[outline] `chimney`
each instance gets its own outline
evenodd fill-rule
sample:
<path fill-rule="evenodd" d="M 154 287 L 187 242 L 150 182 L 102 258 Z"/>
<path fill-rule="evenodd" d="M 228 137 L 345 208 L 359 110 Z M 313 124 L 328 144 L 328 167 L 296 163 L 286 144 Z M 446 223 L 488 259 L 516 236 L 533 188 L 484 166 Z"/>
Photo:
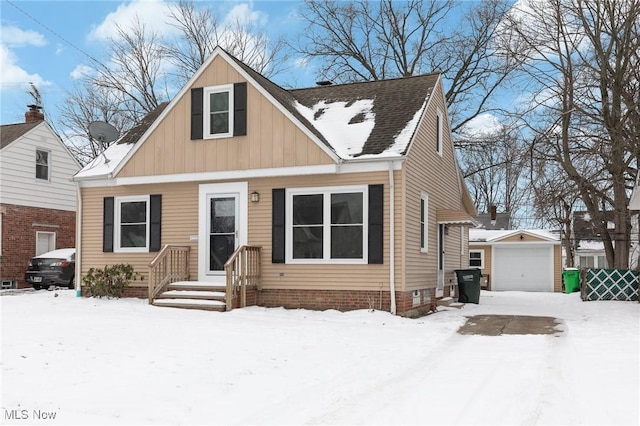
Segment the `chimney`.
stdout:
<path fill-rule="evenodd" d="M 28 105 L 29 109 L 25 114 L 25 123 L 33 123 L 37 122 L 45 120 L 44 119 L 44 114 L 40 111 L 42 107 L 34 104 L 30 105 Z"/>
<path fill-rule="evenodd" d="M 490 214 L 491 224 L 494 225 L 496 224 L 497 218 L 497 208 L 495 205 L 491 205 L 490 208 Z"/>

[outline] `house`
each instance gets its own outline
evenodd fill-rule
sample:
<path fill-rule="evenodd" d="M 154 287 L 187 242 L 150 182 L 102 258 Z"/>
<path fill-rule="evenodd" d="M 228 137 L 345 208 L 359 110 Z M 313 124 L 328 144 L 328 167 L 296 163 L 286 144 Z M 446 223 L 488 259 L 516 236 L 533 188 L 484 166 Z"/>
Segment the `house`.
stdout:
<path fill-rule="evenodd" d="M 605 250 L 600 231 L 589 212 L 585 211 L 573 211 L 573 227 L 575 266 L 582 268 L 608 268 Z M 631 214 L 631 234 L 632 238 L 630 247 L 629 264 L 632 267 L 638 264 L 638 253 L 639 249 L 638 238 L 638 216 L 635 214 Z M 603 220 L 606 221 L 611 240 L 614 240 L 615 223 L 614 222 L 615 215 L 613 211 L 606 211 L 602 213 Z"/>
<path fill-rule="evenodd" d="M 175 306 L 180 298 L 208 283 L 209 290 L 224 289 L 226 309 L 238 305 L 238 297 L 262 306 L 345 310 L 367 308 L 383 309 L 403 315 L 432 308 L 436 298 L 449 295 L 454 285 L 453 270 L 468 265 L 468 229 L 476 212 L 458 168 L 451 140 L 441 78 L 436 74 L 389 80 L 288 90 L 281 88 L 218 47 L 212 55 L 169 104 L 161 106 L 74 177 L 79 186 L 81 207 L 78 269 L 84 276 L 89 268 L 127 262 L 146 276 L 128 289 L 128 295 L 150 298 L 151 303 Z M 230 281 L 252 275 L 255 285 L 234 296 L 237 286 Z M 176 263 L 186 265 L 180 272 L 164 273 Z M 172 283 L 178 275 L 193 284 Z M 236 261 L 243 251 L 249 260 Z M 170 251 L 177 260 L 166 261 Z M 250 268 L 252 273 L 231 268 Z"/>
<path fill-rule="evenodd" d="M 470 267 L 481 269 L 483 275 L 488 275 L 490 290 L 496 290 L 539 291 L 558 292 L 562 291 L 562 252 L 560 240 L 557 234 L 546 230 L 494 230 L 473 229 L 469 231 L 469 245 Z"/>
<path fill-rule="evenodd" d="M 31 105 L 25 116 L 25 123 L 0 125 L 0 276 L 3 288 L 27 287 L 24 277 L 28 261 L 32 257 L 57 248 L 74 247 L 76 231 L 76 186 L 71 179 L 80 169 L 80 165 L 47 122 L 37 106 Z"/>
<path fill-rule="evenodd" d="M 475 216 L 474 218 L 477 223 L 477 228 L 485 229 L 490 230 L 505 230 L 512 229 L 511 213 L 509 212 L 498 213 L 496 205 L 491 205 L 489 213 L 481 213 Z"/>

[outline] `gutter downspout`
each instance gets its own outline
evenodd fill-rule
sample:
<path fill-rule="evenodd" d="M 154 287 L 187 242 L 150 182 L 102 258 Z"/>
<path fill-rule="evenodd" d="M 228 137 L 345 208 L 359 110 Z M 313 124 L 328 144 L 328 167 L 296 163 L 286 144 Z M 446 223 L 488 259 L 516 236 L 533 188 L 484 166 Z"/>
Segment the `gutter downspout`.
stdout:
<path fill-rule="evenodd" d="M 396 316 L 395 276 L 395 202 L 394 171 L 394 161 L 389 161 L 389 178 L 390 204 L 389 208 L 390 214 L 390 235 L 389 239 L 390 243 L 390 270 L 389 274 L 390 286 L 390 313 Z"/>
<path fill-rule="evenodd" d="M 77 208 L 76 215 L 76 256 L 75 277 L 76 297 L 82 297 L 81 284 L 81 252 L 82 222 L 82 198 L 80 186 L 79 184 L 76 184 L 76 204 Z"/>

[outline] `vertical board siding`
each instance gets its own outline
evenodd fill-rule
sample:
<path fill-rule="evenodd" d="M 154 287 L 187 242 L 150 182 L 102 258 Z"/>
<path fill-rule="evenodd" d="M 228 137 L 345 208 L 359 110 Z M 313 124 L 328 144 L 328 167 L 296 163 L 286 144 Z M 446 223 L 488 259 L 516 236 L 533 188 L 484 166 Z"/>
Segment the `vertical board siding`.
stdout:
<path fill-rule="evenodd" d="M 205 139 L 191 140 L 190 122 L 191 118 L 191 101 L 189 90 L 177 103 L 119 173 L 117 177 L 148 176 L 181 173 L 206 172 L 329 164 L 334 163 L 331 158 L 249 82 L 247 88 L 247 135 L 216 139 Z M 246 81 L 237 71 L 219 56 L 195 82 L 193 87 L 203 87 L 241 82 Z"/>

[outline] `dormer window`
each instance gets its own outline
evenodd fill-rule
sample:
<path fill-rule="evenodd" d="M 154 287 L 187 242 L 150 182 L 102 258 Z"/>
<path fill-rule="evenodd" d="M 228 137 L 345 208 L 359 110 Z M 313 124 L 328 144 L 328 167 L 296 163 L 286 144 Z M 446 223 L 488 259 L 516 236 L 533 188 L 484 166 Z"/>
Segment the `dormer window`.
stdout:
<path fill-rule="evenodd" d="M 38 149 L 36 151 L 36 164 L 35 168 L 36 172 L 36 179 L 49 181 L 50 177 L 50 155 L 49 151 Z"/>

